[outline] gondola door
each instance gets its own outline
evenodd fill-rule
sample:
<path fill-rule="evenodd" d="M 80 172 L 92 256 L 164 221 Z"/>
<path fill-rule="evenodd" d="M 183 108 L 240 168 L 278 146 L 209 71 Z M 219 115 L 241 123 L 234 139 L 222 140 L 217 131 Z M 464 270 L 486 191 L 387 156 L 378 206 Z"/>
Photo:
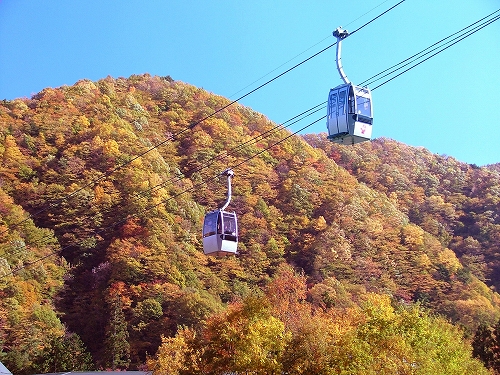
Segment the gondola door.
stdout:
<path fill-rule="evenodd" d="M 338 91 L 334 89 L 332 89 L 329 94 L 328 105 L 328 113 L 327 128 L 329 136 L 333 135 L 338 134 L 337 111 L 337 101 Z"/>
<path fill-rule="evenodd" d="M 339 89 L 338 94 L 337 116 L 338 130 L 338 134 L 348 134 L 349 132 L 347 117 L 348 101 L 348 86 L 344 86 Z"/>

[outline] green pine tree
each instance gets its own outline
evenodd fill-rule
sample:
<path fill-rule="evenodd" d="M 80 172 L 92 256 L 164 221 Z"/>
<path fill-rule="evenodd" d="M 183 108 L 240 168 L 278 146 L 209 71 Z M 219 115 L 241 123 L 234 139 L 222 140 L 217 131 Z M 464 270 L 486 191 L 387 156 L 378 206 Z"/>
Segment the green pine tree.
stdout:
<path fill-rule="evenodd" d="M 110 317 L 105 336 L 106 357 L 107 361 L 106 365 L 113 370 L 120 369 L 127 369 L 130 363 L 130 345 L 128 341 L 129 336 L 128 331 L 127 324 L 123 310 L 123 304 L 119 295 L 118 295 L 110 300 Z"/>

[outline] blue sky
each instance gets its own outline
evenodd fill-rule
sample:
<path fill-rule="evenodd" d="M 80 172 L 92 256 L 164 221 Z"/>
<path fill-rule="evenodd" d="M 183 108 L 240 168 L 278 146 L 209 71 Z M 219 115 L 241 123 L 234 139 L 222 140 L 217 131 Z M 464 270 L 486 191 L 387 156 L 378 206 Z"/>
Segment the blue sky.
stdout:
<path fill-rule="evenodd" d="M 395 0 L 310 1 L 276 0 L 231 1 L 227 0 L 140 0 L 0 0 L 0 100 L 29 97 L 47 87 L 70 85 L 83 78 L 96 81 L 109 75 L 116 78 L 145 73 L 166 76 L 203 88 L 213 93 L 235 99 L 336 41 L 331 32 L 340 25 L 353 31 L 399 1 Z M 373 92 L 374 117 L 374 137 L 388 137 L 412 146 L 422 146 L 434 153 L 452 156 L 461 161 L 481 165 L 500 162 L 500 130 L 498 89 L 500 85 L 500 22 L 499 20 Z M 359 83 L 500 8 L 498 0 L 408 0 L 342 42 L 344 71 L 352 82 Z M 335 46 L 240 101 L 277 122 L 282 122 L 326 100 L 329 89 L 341 83 L 335 64 Z M 325 120 L 306 129 L 311 133 L 326 132 Z M 295 131 L 309 122 L 304 122 L 291 128 Z M 319 114 L 307 120 L 312 122 Z"/>

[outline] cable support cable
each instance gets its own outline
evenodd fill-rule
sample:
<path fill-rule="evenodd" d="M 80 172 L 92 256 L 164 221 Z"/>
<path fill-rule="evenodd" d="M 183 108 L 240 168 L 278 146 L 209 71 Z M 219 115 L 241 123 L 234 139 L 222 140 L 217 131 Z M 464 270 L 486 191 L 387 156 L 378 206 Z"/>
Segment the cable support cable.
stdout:
<path fill-rule="evenodd" d="M 168 142 L 174 140 L 179 136 L 192 129 L 197 125 L 210 118 L 246 97 L 266 86 L 281 77 L 319 55 L 337 44 L 337 42 L 335 42 L 283 72 L 252 90 L 211 113 L 200 120 L 196 121 L 177 133 L 160 142 L 141 153 L 131 158 L 127 161 L 113 168 L 101 176 L 80 187 L 66 196 L 48 205 L 48 207 L 34 213 L 34 214 L 29 217 L 32 218 L 46 211 L 51 207 L 55 207 L 62 203 L 62 202 L 88 187 L 93 186 L 102 180 L 106 179 L 112 174 L 157 148 L 162 146 Z M 365 27 L 369 24 L 396 7 L 406 0 L 403 0 L 398 3 L 374 18 L 349 34 L 351 35 Z M 22 221 L 12 226 L 15 227 L 29 219 L 27 218 Z M 1 235 L 6 231 L 0 232 L 0 233 Z"/>
<path fill-rule="evenodd" d="M 319 44 L 326 40 L 330 38 L 332 36 L 328 36 L 300 53 L 295 56 L 287 61 L 283 63 L 271 71 L 257 79 L 243 88 L 233 94 L 232 94 L 228 97 L 230 98 L 243 91 L 254 84 L 258 82 L 269 75 L 287 64 L 303 54 Z"/>
<path fill-rule="evenodd" d="M 372 89 L 371 91 L 374 91 L 389 82 L 407 72 L 417 66 L 433 57 L 454 45 L 494 22 L 500 19 L 500 16 L 496 16 L 471 32 L 467 35 L 444 48 L 393 77 Z M 247 160 L 236 165 L 233 168 L 237 167 L 248 161 L 254 157 L 264 152 L 268 149 L 280 143 L 301 131 L 302 131 L 325 118 L 327 117 L 325 115 L 319 119 L 300 129 L 265 149 L 260 151 L 255 155 Z M 60 252 L 69 247 L 69 246 L 45 256 L 35 261 L 29 262 L 7 274 L 3 275 L 2 277 L 13 275 L 19 271 L 32 265 L 44 260 L 51 256 L 56 255 Z M 165 201 L 160 202 L 156 205 L 149 208 L 146 210 L 151 210 L 159 205 L 177 197 L 180 195 L 192 190 L 204 183 L 199 183 L 169 198 Z M 114 226 L 123 222 L 131 217 L 137 216 L 137 214 L 128 217 L 119 222 L 114 224 Z M 111 227 L 107 227 L 100 231 L 94 233 L 98 234 Z M 315 108 L 325 103 L 324 102 L 314 107 Z M 219 178 L 220 175 L 214 176 Z M 146 212 L 145 210 L 140 213 Z"/>
<path fill-rule="evenodd" d="M 452 46 L 463 40 L 467 37 L 496 21 L 500 19 L 500 15 L 496 17 L 467 35 L 463 38 L 458 40 L 444 48 L 393 77 L 372 89 L 374 91 L 389 82 L 407 72 L 413 68 L 428 60 Z M 35 261 L 29 262 L 18 268 L 2 276 L 3 277 L 13 275 L 19 271 L 32 265 L 44 260 L 51 256 L 55 255 L 67 248 L 66 247 L 40 258 Z M 159 203 L 141 212 L 143 213 L 156 207 L 161 204 L 166 202 L 203 184 L 203 182 L 194 185 L 191 187 L 166 200 Z M 282 140 L 269 147 L 271 147 L 285 140 L 310 126 L 315 123 L 327 117 L 323 115 L 323 117 L 304 127 L 286 137 Z M 138 214 L 131 216 L 129 216 L 121 221 L 114 224 L 114 226 L 123 222 L 131 217 L 137 216 Z M 246 162 L 247 162 L 253 157 L 251 157 L 233 167 L 235 168 Z M 110 227 L 106 227 L 100 231 L 94 233 L 99 234 Z M 268 149 L 260 150 L 257 155 L 266 151 Z M 316 105 L 319 106 L 323 103 Z"/>
<path fill-rule="evenodd" d="M 346 27 L 358 20 L 365 16 L 366 15 L 379 7 L 384 4 L 390 0 L 386 0 L 384 1 L 378 5 L 372 8 L 368 11 L 363 14 L 347 24 L 343 25 Z"/>
<path fill-rule="evenodd" d="M 466 35 L 462 38 L 450 44 L 444 48 L 413 65 L 411 66 L 407 69 L 401 72 L 380 84 L 372 89 L 372 91 L 382 86 L 412 69 L 426 61 L 442 52 L 447 49 L 477 32 L 478 31 L 491 24 L 494 22 L 498 21 L 500 19 L 500 15 L 499 15 L 485 24 Z"/>
<path fill-rule="evenodd" d="M 269 75 L 287 64 L 311 49 L 320 44 L 333 36 L 331 34 L 326 37 L 295 56 L 291 58 L 274 69 L 265 74 L 251 83 L 244 87 L 238 91 L 230 95 L 229 98 L 231 98 L 237 94 L 243 91 L 254 84 L 258 82 Z M 386 0 L 381 3 L 363 14 L 352 21 L 345 25 L 346 27 L 351 24 L 360 19 L 364 16 L 371 12 L 385 3 L 390 0 Z"/>
<path fill-rule="evenodd" d="M 409 65 L 423 57 L 444 46 L 451 43 L 456 40 L 461 38 L 465 35 L 472 31 L 463 32 L 464 30 L 469 29 L 474 25 L 490 17 L 494 14 L 500 12 L 500 8 L 498 10 L 485 17 L 462 29 L 446 37 L 426 48 L 415 54 L 388 68 L 364 81 L 359 84 L 362 86 L 367 86 L 384 78 L 396 72 L 404 67 Z M 463 33 L 454 38 L 432 49 L 431 48 L 441 43 L 446 40 L 451 38 L 459 33 Z M 491 19 L 475 27 L 473 30 L 480 28 L 482 25 L 486 26 Z M 395 68 L 400 65 L 402 65 L 398 68 Z M 383 75 L 383 73 L 387 73 Z M 376 79 L 376 77 L 380 77 Z M 408 62 L 405 64 L 403 63 Z"/>
<path fill-rule="evenodd" d="M 211 166 L 214 161 L 223 160 L 234 154 L 233 153 L 244 146 L 253 145 L 259 141 L 267 138 L 278 131 L 285 129 L 296 123 L 317 112 L 326 108 L 325 106 L 326 102 L 323 102 L 295 116 L 281 124 L 277 124 L 270 129 L 230 149 L 208 159 L 203 165 L 191 169 L 181 174 L 184 176 L 176 176 L 171 178 L 145 190 L 135 194 L 131 202 L 133 202 L 147 194 L 158 190 L 170 183 L 178 182 L 185 178 L 184 175 L 191 175 L 197 172 L 199 172 Z M 113 208 L 118 206 L 120 204 L 117 203 L 107 209 L 104 213 L 110 212 Z M 288 125 L 283 125 L 288 123 Z"/>
<path fill-rule="evenodd" d="M 131 218 L 138 217 L 151 210 L 190 191 L 194 190 L 206 184 L 207 181 L 202 181 L 160 202 L 144 209 L 138 213 L 133 215 L 129 215 L 119 221 L 99 230 L 93 232 L 94 235 L 100 235 L 110 229 L 114 229 L 116 226 L 124 223 Z M 298 130 L 290 134 L 246 159 L 229 168 L 235 169 L 248 162 L 264 152 L 281 143 L 302 131 L 316 123 L 327 118 L 323 116 Z M 36 260 L 28 262 L 6 274 L 0 276 L 0 279 L 10 276 L 12 276 L 22 270 L 45 260 L 52 256 L 56 256 L 73 245 L 68 245 L 58 250 L 43 256 Z M 209 181 L 220 177 L 224 172 L 221 172 L 211 178 Z"/>
<path fill-rule="evenodd" d="M 234 104 L 270 83 L 286 74 L 301 65 L 322 53 L 336 44 L 336 42 L 306 59 L 273 78 L 242 96 L 201 119 L 193 123 L 188 127 L 160 142 L 141 153 L 133 157 L 126 162 L 117 166 L 105 174 L 93 180 L 59 200 L 50 204 L 49 207 L 53 207 L 57 206 L 69 198 L 88 187 L 93 186 L 102 180 L 129 164 L 170 141 L 174 140 L 179 136 L 188 131 L 193 129 L 197 125 Z M 31 217 L 35 217 L 41 213 L 45 212 L 48 208 L 45 208 L 34 213 Z M 16 226 L 29 219 L 27 218 L 22 221 L 13 225 Z M 5 233 L 5 232 L 0 232 L 0 234 Z"/>
<path fill-rule="evenodd" d="M 204 169 L 209 167 L 213 161 L 227 158 L 229 156 L 241 147 L 253 144 L 260 140 L 265 139 L 276 132 L 287 128 L 296 123 L 299 122 L 317 112 L 326 108 L 325 106 L 326 102 L 323 102 L 310 108 L 280 124 L 276 125 L 264 132 L 240 144 L 225 152 L 225 156 L 221 153 L 207 160 L 204 165 L 191 169 L 184 173 L 192 174 L 203 170 Z M 146 194 L 156 191 L 165 186 L 168 182 L 174 183 L 183 179 L 183 176 L 175 176 L 152 187 L 134 195 L 131 203 L 138 200 Z M 4 250 L 3 254 L 0 255 L 12 255 L 16 254 L 16 250 L 20 251 L 28 245 L 26 245 L 14 249 L 11 251 Z M 120 203 L 116 203 L 109 207 L 102 213 L 104 214 L 108 213 L 118 206 L 120 205 Z M 42 238 L 51 238 L 51 236 L 46 236 Z"/>
<path fill-rule="evenodd" d="M 358 31 L 362 29 L 371 23 L 387 13 L 401 4 L 406 0 L 401 0 L 401 1 L 388 9 L 374 18 L 369 21 L 360 27 L 353 31 L 349 33 L 347 37 L 351 36 L 352 35 Z"/>
<path fill-rule="evenodd" d="M 434 54 L 416 64 L 381 84 L 372 89 L 373 91 L 384 85 L 390 81 L 403 74 L 438 54 L 448 48 L 492 23 L 498 20 L 500 16 L 496 16 L 496 17 L 484 23 L 471 32 L 463 38 L 458 40 Z M 459 32 L 469 28 L 473 25 L 489 17 L 493 14 L 497 13 L 500 9 L 496 11 L 478 21 L 459 31 Z M 286 121 L 285 123 L 311 110 L 326 103 L 323 102 L 312 108 L 296 116 L 291 119 Z M 27 218 L 21 222 L 13 225 L 9 227 L 9 229 L 16 226 L 31 218 Z M 445 40 L 458 33 L 458 32 L 448 37 L 442 40 Z M 432 47 L 433 45 L 423 50 L 424 51 Z M 20 250 L 24 247 L 16 248 Z M 395 5 L 395 6 L 399 5 L 401 2 Z M 368 24 L 370 23 L 366 23 L 363 27 Z M 74 192 L 69 195 L 75 194 Z M 384 72 L 382 72 L 377 75 L 379 75 Z"/>
<path fill-rule="evenodd" d="M 228 150 L 223 154 L 221 153 L 208 159 L 202 166 L 191 169 L 182 174 L 192 174 L 200 171 L 210 166 L 211 162 L 225 159 L 230 156 L 236 151 L 244 146 L 253 145 L 259 141 L 267 138 L 278 131 L 285 129 L 301 121 L 305 118 L 323 109 L 324 111 L 326 102 L 323 102 L 282 123 L 276 125 L 262 133 Z M 166 184 L 171 181 L 175 182 L 180 180 L 181 179 L 176 177 L 176 181 L 173 181 L 173 178 L 165 181 L 149 189 L 139 193 L 139 195 L 153 191 L 157 188 L 163 187 Z"/>

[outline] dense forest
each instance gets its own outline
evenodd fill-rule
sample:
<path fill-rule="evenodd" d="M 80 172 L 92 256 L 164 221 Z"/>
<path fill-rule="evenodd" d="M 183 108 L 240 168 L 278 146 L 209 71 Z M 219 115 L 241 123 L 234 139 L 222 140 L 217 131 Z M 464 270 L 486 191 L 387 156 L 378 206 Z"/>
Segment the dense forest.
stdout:
<path fill-rule="evenodd" d="M 0 360 L 16 375 L 77 370 L 120 369 L 148 369 L 160 374 L 285 374 L 486 374 L 500 370 L 500 180 L 500 164 L 480 167 L 383 138 L 350 147 L 327 142 L 325 133 L 296 136 L 249 108 L 176 80 L 147 75 L 79 81 L 75 85 L 45 89 L 31 98 L 0 101 Z M 228 167 L 234 169 L 232 209 L 238 214 L 240 237 L 237 256 L 217 258 L 202 254 L 201 228 L 204 214 L 225 202 L 227 181 L 219 174 Z"/>

